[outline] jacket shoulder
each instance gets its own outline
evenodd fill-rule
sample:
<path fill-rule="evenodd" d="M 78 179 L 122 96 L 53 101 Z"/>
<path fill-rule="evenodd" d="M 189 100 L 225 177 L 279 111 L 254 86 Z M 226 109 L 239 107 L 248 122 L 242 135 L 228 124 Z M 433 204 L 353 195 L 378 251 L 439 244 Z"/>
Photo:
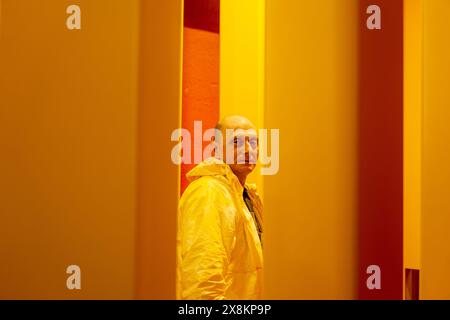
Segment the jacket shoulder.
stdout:
<path fill-rule="evenodd" d="M 203 176 L 191 182 L 185 190 L 180 200 L 180 205 L 184 204 L 188 200 L 193 198 L 200 199 L 208 198 L 220 200 L 230 198 L 231 192 L 230 188 L 226 181 L 225 177 L 207 176 Z"/>
<path fill-rule="evenodd" d="M 219 179 L 209 176 L 204 176 L 192 182 L 185 191 L 179 202 L 178 211 L 182 224 L 188 221 L 199 221 L 205 219 L 204 221 L 216 221 L 227 230 L 234 230 L 237 210 L 234 198 L 229 187 L 226 182 L 223 182 Z"/>

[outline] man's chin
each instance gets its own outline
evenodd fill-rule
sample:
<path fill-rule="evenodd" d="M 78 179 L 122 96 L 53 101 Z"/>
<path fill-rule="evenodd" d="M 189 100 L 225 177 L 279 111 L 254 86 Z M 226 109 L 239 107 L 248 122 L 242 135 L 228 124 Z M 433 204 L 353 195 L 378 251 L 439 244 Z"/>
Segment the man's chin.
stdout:
<path fill-rule="evenodd" d="M 246 172 L 250 173 L 251 172 L 255 169 L 256 165 L 257 164 L 249 163 L 246 163 L 242 164 L 236 164 L 238 171 L 242 172 Z"/>

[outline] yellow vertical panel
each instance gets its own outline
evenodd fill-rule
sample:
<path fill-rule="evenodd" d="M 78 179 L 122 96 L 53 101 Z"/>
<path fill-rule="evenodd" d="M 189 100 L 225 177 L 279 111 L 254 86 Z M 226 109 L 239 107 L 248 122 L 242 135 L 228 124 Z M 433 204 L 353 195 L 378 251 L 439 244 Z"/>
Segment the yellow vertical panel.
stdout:
<path fill-rule="evenodd" d="M 264 118 L 264 64 L 265 42 L 265 0 L 251 0 L 247 1 L 235 0 L 221 1 L 220 16 L 220 110 L 221 117 L 237 114 L 247 117 L 259 128 L 263 128 Z M 249 178 L 249 182 L 256 183 L 261 194 L 263 193 L 263 180 L 259 173 L 259 165 Z"/>
<path fill-rule="evenodd" d="M 134 297 L 134 270 L 137 103 L 138 1 L 104 0 L 93 1 L 85 0 L 76 1 L 82 9 L 82 30 L 69 31 L 66 27 L 66 9 L 73 1 L 56 1 L 2 0 L 2 31 L 0 41 L 0 140 L 1 150 L 0 187 L 0 254 L 2 258 L 0 272 L 0 298 L 16 299 L 129 298 Z M 69 291 L 66 286 L 66 267 L 73 264 L 81 267 L 81 291 Z"/>
<path fill-rule="evenodd" d="M 171 151 L 175 144 L 170 140 L 172 131 L 180 127 L 181 101 L 181 75 L 183 14 L 182 1 L 141 0 L 140 68 L 139 99 L 138 179 L 137 256 L 136 292 L 138 299 L 175 299 L 176 243 L 176 223 L 180 176 L 179 167 L 171 163 Z"/>
<path fill-rule="evenodd" d="M 267 0 L 266 7 L 267 22 L 266 27 L 266 82 L 265 125 L 270 128 L 280 128 L 280 170 L 277 175 L 264 177 L 265 194 L 265 267 L 266 297 L 270 299 L 356 299 L 357 277 L 357 65 L 358 0 L 328 0 L 324 1 L 306 0 Z"/>
<path fill-rule="evenodd" d="M 405 26 L 404 31 L 404 264 L 405 268 L 420 269 L 420 240 L 421 198 L 421 158 L 422 136 L 422 92 L 423 44 L 422 40 L 423 32 L 423 15 L 422 0 L 406 0 L 404 3 L 404 22 Z"/>
<path fill-rule="evenodd" d="M 448 37 L 450 30 L 450 2 L 446 0 L 435 0 L 431 1 L 424 1 L 424 83 L 423 96 L 424 102 L 423 109 L 422 192 L 422 210 L 421 299 L 450 299 L 450 279 L 448 275 L 450 268 L 450 199 L 449 195 L 450 185 L 450 153 L 449 149 L 450 133 L 450 83 L 448 78 L 450 73 L 450 44 Z"/>

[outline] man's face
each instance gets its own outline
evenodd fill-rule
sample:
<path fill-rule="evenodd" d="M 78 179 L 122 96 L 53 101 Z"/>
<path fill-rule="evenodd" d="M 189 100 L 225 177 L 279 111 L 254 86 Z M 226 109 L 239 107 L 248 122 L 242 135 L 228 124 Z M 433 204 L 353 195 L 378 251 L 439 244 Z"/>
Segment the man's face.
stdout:
<path fill-rule="evenodd" d="M 220 132 L 220 141 L 216 141 L 218 145 L 216 150 L 220 150 L 222 152 L 219 156 L 224 162 L 228 164 L 236 176 L 245 176 L 252 172 L 255 169 L 259 154 L 259 142 L 256 128 L 247 118 L 240 116 L 230 116 L 222 120 Z"/>
<path fill-rule="evenodd" d="M 255 168 L 258 157 L 259 151 L 259 143 L 257 135 L 254 129 L 246 130 L 239 129 L 233 132 L 232 139 L 227 144 L 227 148 L 233 148 L 234 152 L 234 160 L 230 167 L 234 173 L 247 174 L 251 173 Z"/>
<path fill-rule="evenodd" d="M 233 172 L 237 175 L 244 174 L 242 175 L 247 175 L 255 169 L 259 153 L 259 142 L 256 130 L 252 127 L 246 129 L 238 128 L 228 128 L 223 132 L 224 150 L 223 156 L 226 163 L 228 163 Z"/>

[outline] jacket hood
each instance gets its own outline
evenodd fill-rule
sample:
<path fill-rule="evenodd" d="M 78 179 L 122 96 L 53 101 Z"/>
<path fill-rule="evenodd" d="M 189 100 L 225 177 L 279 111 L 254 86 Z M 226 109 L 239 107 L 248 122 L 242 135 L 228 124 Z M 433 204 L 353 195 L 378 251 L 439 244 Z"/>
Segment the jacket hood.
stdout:
<path fill-rule="evenodd" d="M 186 177 L 190 183 L 191 182 L 201 177 L 206 176 L 222 176 L 229 177 L 230 174 L 234 175 L 230 167 L 222 161 L 216 158 L 211 157 L 205 160 L 199 164 L 187 173 Z"/>

